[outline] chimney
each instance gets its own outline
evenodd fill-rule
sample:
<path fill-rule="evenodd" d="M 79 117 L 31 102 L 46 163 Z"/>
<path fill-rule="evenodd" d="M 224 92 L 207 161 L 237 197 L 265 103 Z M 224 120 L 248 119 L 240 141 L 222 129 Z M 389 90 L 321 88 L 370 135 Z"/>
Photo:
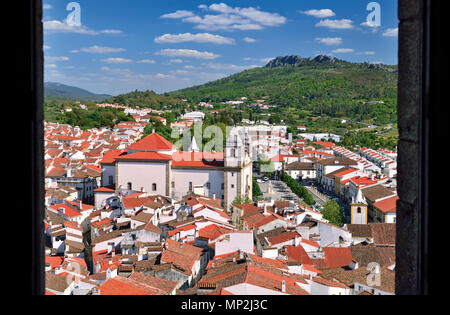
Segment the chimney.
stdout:
<path fill-rule="evenodd" d="M 233 261 L 233 263 L 236 263 L 236 258 L 234 256 Z"/>
<path fill-rule="evenodd" d="M 244 260 L 244 253 L 241 251 L 239 251 L 240 256 L 240 260 Z"/>
<path fill-rule="evenodd" d="M 83 201 L 79 200 L 78 205 L 80 212 L 82 209 L 82 202 Z"/>
<path fill-rule="evenodd" d="M 215 267 L 215 263 L 213 262 L 211 266 L 211 268 L 214 268 Z"/>
<path fill-rule="evenodd" d="M 296 234 L 294 241 L 294 246 L 298 246 L 299 245 L 301 241 L 301 237 L 300 237 L 297 235 Z"/>
<path fill-rule="evenodd" d="M 264 215 L 267 215 L 267 204 L 265 204 L 264 207 Z"/>
<path fill-rule="evenodd" d="M 114 244 L 115 246 L 114 242 L 111 242 L 107 244 L 107 251 L 108 253 L 112 253 L 112 252 L 114 248 Z"/>
<path fill-rule="evenodd" d="M 285 280 L 282 280 L 281 285 L 281 290 L 284 294 L 286 291 L 286 284 Z"/>
<path fill-rule="evenodd" d="M 214 192 L 213 195 L 213 199 L 216 200 L 216 192 Z"/>

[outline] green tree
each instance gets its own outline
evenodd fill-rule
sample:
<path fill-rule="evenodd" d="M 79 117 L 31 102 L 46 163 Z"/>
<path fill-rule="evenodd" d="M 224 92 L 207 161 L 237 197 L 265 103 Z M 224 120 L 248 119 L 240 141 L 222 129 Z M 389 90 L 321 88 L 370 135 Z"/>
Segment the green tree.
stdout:
<path fill-rule="evenodd" d="M 344 225 L 344 215 L 343 210 L 336 201 L 332 200 L 328 200 L 330 201 L 327 201 L 322 212 L 323 216 L 323 218 L 327 220 L 332 224 L 341 227 Z"/>

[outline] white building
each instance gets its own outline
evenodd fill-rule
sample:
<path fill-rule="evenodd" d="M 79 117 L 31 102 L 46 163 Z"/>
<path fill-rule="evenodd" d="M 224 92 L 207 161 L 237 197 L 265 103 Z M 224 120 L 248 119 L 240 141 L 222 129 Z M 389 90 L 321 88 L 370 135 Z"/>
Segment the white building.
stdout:
<path fill-rule="evenodd" d="M 252 162 L 248 154 L 243 148 L 240 140 L 235 142 L 238 138 L 229 139 L 224 153 L 179 152 L 173 144 L 157 134 L 153 133 L 129 147 L 126 154 L 114 157 L 107 163 L 102 163 L 102 167 L 110 180 L 112 179 L 115 186 L 116 192 L 138 191 L 167 196 L 179 199 L 191 192 L 202 187 L 205 196 L 212 197 L 217 196 L 228 209 L 237 197 L 242 196 L 252 198 Z"/>

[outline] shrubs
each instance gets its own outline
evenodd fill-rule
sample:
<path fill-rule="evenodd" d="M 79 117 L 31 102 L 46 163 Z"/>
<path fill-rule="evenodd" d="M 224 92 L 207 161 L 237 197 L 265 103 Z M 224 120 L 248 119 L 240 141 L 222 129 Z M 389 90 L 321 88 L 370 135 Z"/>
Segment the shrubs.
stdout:
<path fill-rule="evenodd" d="M 337 202 L 333 200 L 328 200 L 330 201 L 327 201 L 322 212 L 323 214 L 323 218 L 327 220 L 332 224 L 341 227 L 344 225 L 344 214 L 342 209 L 338 204 Z"/>
<path fill-rule="evenodd" d="M 305 187 L 301 186 L 298 182 L 291 177 L 285 173 L 284 173 L 282 177 L 282 181 L 287 184 L 287 185 L 292 191 L 294 193 L 301 198 L 309 205 L 314 205 L 315 201 L 312 195 L 307 191 Z"/>
<path fill-rule="evenodd" d="M 255 179 L 253 177 L 253 197 L 254 199 L 258 199 L 263 196 L 263 194 L 261 190 L 259 185 Z"/>

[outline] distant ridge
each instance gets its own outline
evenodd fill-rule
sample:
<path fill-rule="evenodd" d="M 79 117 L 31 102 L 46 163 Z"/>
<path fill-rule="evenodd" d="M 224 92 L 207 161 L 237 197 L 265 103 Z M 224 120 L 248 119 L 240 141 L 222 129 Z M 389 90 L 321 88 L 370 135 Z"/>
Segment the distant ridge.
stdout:
<path fill-rule="evenodd" d="M 294 66 L 294 67 L 322 65 L 339 64 L 343 64 L 348 62 L 325 55 L 319 55 L 313 58 L 311 57 L 307 58 L 303 58 L 297 55 L 290 56 L 278 57 L 272 60 L 265 66 L 272 68 L 277 67 Z"/>
<path fill-rule="evenodd" d="M 44 85 L 44 92 L 46 100 L 57 100 L 80 101 L 101 101 L 112 97 L 111 95 L 103 94 L 96 94 L 86 90 L 76 87 L 65 85 L 60 83 L 52 82 L 46 82 Z"/>
<path fill-rule="evenodd" d="M 397 98 L 398 66 L 365 62 L 359 63 L 346 61 L 331 56 L 323 55 L 306 58 L 296 55 L 290 56 L 280 56 L 271 60 L 264 66 L 243 71 L 215 81 L 171 92 L 164 94 L 172 97 L 186 99 L 195 102 L 207 101 L 216 102 L 222 102 L 243 97 L 260 99 L 264 96 L 269 96 L 268 103 L 290 106 L 304 106 L 308 105 L 316 107 L 317 103 L 328 104 L 332 102 L 338 102 L 342 104 L 348 104 L 352 101 L 387 98 Z"/>

